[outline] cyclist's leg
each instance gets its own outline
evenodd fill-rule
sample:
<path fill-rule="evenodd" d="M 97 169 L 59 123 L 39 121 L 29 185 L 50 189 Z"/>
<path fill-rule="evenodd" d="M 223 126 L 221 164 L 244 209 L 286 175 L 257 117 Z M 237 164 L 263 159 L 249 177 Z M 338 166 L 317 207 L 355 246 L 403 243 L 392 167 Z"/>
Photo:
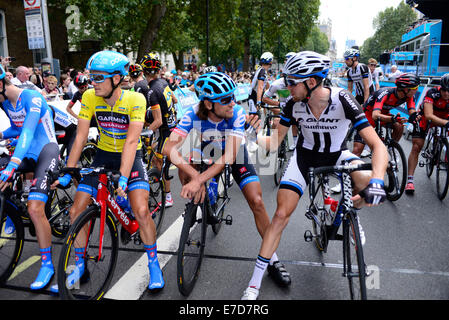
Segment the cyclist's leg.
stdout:
<path fill-rule="evenodd" d="M 407 193 L 414 193 L 414 174 L 416 167 L 418 163 L 419 155 L 424 145 L 425 139 L 428 131 L 421 127 L 418 133 L 415 127 L 412 134 L 412 147 L 408 159 L 408 173 L 407 184 L 405 189 Z"/>
<path fill-rule="evenodd" d="M 169 137 L 171 133 L 169 129 L 159 129 L 160 135 L 158 142 L 157 151 L 158 153 L 162 153 L 161 152 L 165 143 Z M 163 177 L 164 185 L 165 186 L 166 198 L 166 207 L 170 207 L 173 205 L 173 201 L 171 193 L 171 185 L 170 180 L 166 180 L 164 175 Z M 155 157 L 153 158 L 156 158 L 156 165 L 159 171 L 160 170 L 162 169 L 162 159 Z"/>
<path fill-rule="evenodd" d="M 35 281 L 31 284 L 30 289 L 37 290 L 44 288 L 50 281 L 54 274 L 54 268 L 51 257 L 51 230 L 50 225 L 45 214 L 45 205 L 48 199 L 48 194 L 50 189 L 47 180 L 46 169 L 55 169 L 57 165 L 57 160 L 59 156 L 59 149 L 57 143 L 49 143 L 43 147 L 37 160 L 35 172 L 34 171 L 35 181 L 30 190 L 27 206 L 28 212 L 35 228 L 41 255 L 41 267 L 38 275 Z"/>
<path fill-rule="evenodd" d="M 148 256 L 148 264 L 150 275 L 150 281 L 148 287 L 151 291 L 162 289 L 164 286 L 164 282 L 157 256 L 156 231 L 156 227 L 150 214 L 148 205 L 149 191 L 149 187 L 148 178 L 142 158 L 142 150 L 137 150 L 134 164 L 131 170 L 131 175 L 129 179 L 129 194 L 128 194 L 130 201 L 132 210 L 139 224 L 140 234 L 143 243 Z"/>
<path fill-rule="evenodd" d="M 401 138 L 403 133 L 404 127 L 401 123 L 396 122 L 396 123 L 393 124 L 392 137 L 396 142 L 399 142 Z"/>
<path fill-rule="evenodd" d="M 354 136 L 353 150 L 352 153 L 357 156 L 360 157 L 364 149 L 365 145 L 365 143 L 357 131 Z"/>

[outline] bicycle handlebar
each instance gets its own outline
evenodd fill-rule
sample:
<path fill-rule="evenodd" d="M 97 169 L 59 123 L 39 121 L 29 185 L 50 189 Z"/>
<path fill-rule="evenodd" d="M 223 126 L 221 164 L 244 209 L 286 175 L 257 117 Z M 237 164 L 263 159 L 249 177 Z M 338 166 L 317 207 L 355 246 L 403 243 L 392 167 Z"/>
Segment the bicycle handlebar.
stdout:
<path fill-rule="evenodd" d="M 316 168 L 309 168 L 309 173 L 314 174 L 312 175 L 321 174 L 326 174 L 338 172 L 345 172 L 350 173 L 354 171 L 363 170 L 372 170 L 372 164 L 370 163 L 364 163 L 362 164 L 357 164 L 353 165 L 349 164 L 345 165 L 325 166 Z"/>

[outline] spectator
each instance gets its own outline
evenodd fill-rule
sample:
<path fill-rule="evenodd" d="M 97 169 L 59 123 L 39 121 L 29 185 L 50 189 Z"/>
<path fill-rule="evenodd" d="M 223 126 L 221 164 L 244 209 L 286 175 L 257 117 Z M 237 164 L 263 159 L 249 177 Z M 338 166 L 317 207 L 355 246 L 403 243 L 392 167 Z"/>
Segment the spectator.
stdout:
<path fill-rule="evenodd" d="M 8 71 L 5 72 L 5 77 L 9 80 L 11 81 L 13 78 L 14 77 L 12 73 Z"/>
<path fill-rule="evenodd" d="M 370 58 L 368 61 L 368 66 L 372 75 L 374 86 L 375 84 L 375 89 L 376 91 L 380 89 L 380 80 L 382 76 L 383 78 L 383 74 L 382 70 L 378 67 L 377 66 L 377 60 L 373 59 L 375 58 Z"/>
<path fill-rule="evenodd" d="M 62 73 L 60 79 L 61 81 L 59 89 L 60 91 L 63 95 L 63 100 L 68 100 L 72 98 L 74 96 L 70 94 L 69 91 L 68 87 L 72 79 L 71 80 L 70 76 L 64 73 Z"/>
<path fill-rule="evenodd" d="M 12 79 L 11 78 L 11 83 L 18 87 L 25 89 L 30 89 L 38 91 L 42 91 L 40 89 L 30 81 L 28 80 L 30 76 L 30 73 L 28 68 L 24 66 L 18 66 L 16 70 L 16 77 Z"/>
<path fill-rule="evenodd" d="M 78 88 L 74 85 L 73 81 L 79 73 L 82 73 L 78 70 L 74 69 L 70 72 L 70 78 L 73 80 L 70 83 L 68 89 L 70 94 L 71 92 L 72 96 L 78 91 Z"/>
<path fill-rule="evenodd" d="M 34 67 L 32 70 L 33 72 L 29 78 L 29 80 L 39 88 L 42 89 L 44 88 L 44 84 L 40 69 L 38 67 Z"/>
<path fill-rule="evenodd" d="M 51 75 L 47 77 L 47 79 L 46 84 L 44 88 L 41 92 L 41 93 L 45 98 L 48 101 L 60 101 L 60 92 L 58 86 L 58 82 L 56 77 L 52 75 Z"/>
<path fill-rule="evenodd" d="M 389 80 L 390 81 L 395 82 L 396 78 L 400 76 L 402 73 L 402 72 L 398 70 L 396 65 L 392 65 L 391 67 L 391 71 L 387 76 Z"/>

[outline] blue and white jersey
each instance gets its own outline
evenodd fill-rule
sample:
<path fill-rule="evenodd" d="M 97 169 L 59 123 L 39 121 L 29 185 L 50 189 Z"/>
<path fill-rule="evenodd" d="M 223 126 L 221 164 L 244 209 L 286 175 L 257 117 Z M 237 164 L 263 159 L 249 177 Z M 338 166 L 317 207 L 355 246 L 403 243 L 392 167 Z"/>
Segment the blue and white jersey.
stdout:
<path fill-rule="evenodd" d="M 203 146 L 213 142 L 218 145 L 221 145 L 223 151 L 225 148 L 225 141 L 227 136 L 236 136 L 240 138 L 245 138 L 245 132 L 246 112 L 241 106 L 236 104 L 233 111 L 233 117 L 229 119 L 224 119 L 219 122 L 215 122 L 210 119 L 202 120 L 197 116 L 198 106 L 188 108 L 183 117 L 173 131 L 185 138 L 193 128 L 201 135 L 202 144 Z"/>
<path fill-rule="evenodd" d="M 15 108 L 8 99 L 3 104 L 3 108 L 10 121 L 11 127 L 2 132 L 4 139 L 20 136 L 12 157 L 21 161 L 26 157 L 31 158 L 37 161 L 39 155 L 43 147 L 50 142 L 56 142 L 55 132 L 53 118 L 53 114 L 44 97 L 37 91 L 25 89 L 20 94 Z"/>

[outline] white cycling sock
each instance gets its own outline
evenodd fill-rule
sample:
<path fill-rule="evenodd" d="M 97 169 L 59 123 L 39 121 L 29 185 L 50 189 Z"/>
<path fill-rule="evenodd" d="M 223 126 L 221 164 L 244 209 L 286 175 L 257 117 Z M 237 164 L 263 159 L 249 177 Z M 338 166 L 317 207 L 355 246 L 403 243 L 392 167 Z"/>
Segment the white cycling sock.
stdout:
<path fill-rule="evenodd" d="M 276 253 L 276 252 L 274 253 L 273 254 L 269 262 L 269 265 L 273 265 L 274 262 L 279 261 L 278 257 Z"/>
<path fill-rule="evenodd" d="M 251 280 L 250 281 L 248 287 L 253 287 L 258 289 L 260 288 L 264 273 L 269 263 L 269 259 L 264 258 L 259 255 L 257 258 L 256 263 Z"/>

